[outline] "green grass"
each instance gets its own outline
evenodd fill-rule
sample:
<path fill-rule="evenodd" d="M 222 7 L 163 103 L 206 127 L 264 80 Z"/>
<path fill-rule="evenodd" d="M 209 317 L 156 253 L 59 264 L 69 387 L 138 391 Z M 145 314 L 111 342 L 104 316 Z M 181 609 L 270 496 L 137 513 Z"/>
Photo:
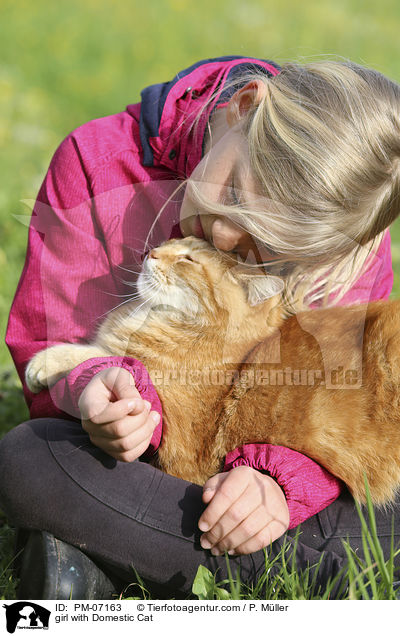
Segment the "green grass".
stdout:
<path fill-rule="evenodd" d="M 321 565 L 321 560 L 317 564 L 299 572 L 295 564 L 297 544 L 301 536 L 301 526 L 297 530 L 291 555 L 288 544 L 284 544 L 276 557 L 271 557 L 268 549 L 265 550 L 265 567 L 258 580 L 252 586 L 241 580 L 239 569 L 232 573 L 231 562 L 226 554 L 228 578 L 217 582 L 215 573 L 200 565 L 192 586 L 192 597 L 201 600 L 267 600 L 272 601 L 295 600 L 328 600 L 334 598 L 340 600 L 397 600 L 394 584 L 399 580 L 399 571 L 394 566 L 394 561 L 400 552 L 400 547 L 394 545 L 394 529 L 393 529 L 391 550 L 388 559 L 384 558 L 376 527 L 375 515 L 366 482 L 367 504 L 364 510 L 356 505 L 362 528 L 362 539 L 364 555 L 361 559 L 352 548 L 349 540 L 342 540 L 347 556 L 347 563 L 337 575 L 329 581 L 323 590 L 318 583 L 318 571 Z M 150 599 L 151 595 L 139 575 L 135 572 L 135 583 L 125 589 L 124 598 L 137 599 Z"/>
<path fill-rule="evenodd" d="M 352 547 L 350 540 L 342 540 L 347 557 L 347 563 L 337 575 L 328 582 L 324 590 L 318 586 L 318 571 L 321 565 L 321 560 L 316 565 L 299 572 L 295 565 L 296 545 L 301 536 L 301 525 L 296 533 L 292 554 L 288 556 L 289 546 L 284 544 L 278 555 L 271 559 L 265 549 L 265 569 L 256 583 L 250 586 L 240 580 L 240 570 L 233 574 L 227 557 L 228 579 L 216 584 L 215 575 L 203 566 L 199 567 L 192 589 L 193 594 L 200 600 L 220 599 L 225 600 L 241 600 L 248 599 L 277 601 L 284 600 L 327 600 L 331 598 L 343 600 L 397 600 L 394 584 L 399 580 L 399 570 L 394 565 L 395 559 L 400 553 L 400 546 L 394 544 L 394 526 L 392 530 L 391 550 L 388 559 L 384 557 L 377 531 L 374 509 L 372 505 L 368 485 L 366 481 L 367 504 L 364 510 L 356 503 L 357 510 L 361 523 L 364 558 L 359 557 Z"/>
<path fill-rule="evenodd" d="M 0 8 L 0 172 L 2 176 L 0 192 L 0 332 L 4 334 L 9 310 L 23 265 L 28 230 L 14 215 L 29 215 L 29 208 L 21 201 L 34 199 L 53 153 L 60 142 L 72 129 L 90 119 L 118 112 L 139 99 L 141 89 L 149 84 L 169 79 L 179 70 L 202 58 L 233 54 L 257 56 L 281 61 L 331 55 L 339 55 L 376 68 L 399 82 L 400 40 L 398 36 L 400 5 L 396 0 L 318 0 L 300 3 L 296 0 L 246 0 L 232 0 L 193 2 L 186 0 L 155 0 L 145 3 L 134 0 L 59 0 L 56 4 L 45 0 L 2 0 Z M 27 417 L 18 380 L 6 347 L 3 343 L 0 347 L 0 436 Z M 393 257 L 395 268 L 395 296 L 400 294 L 400 220 L 393 227 Z M 3 527 L 0 531 L 0 541 L 10 533 Z"/>

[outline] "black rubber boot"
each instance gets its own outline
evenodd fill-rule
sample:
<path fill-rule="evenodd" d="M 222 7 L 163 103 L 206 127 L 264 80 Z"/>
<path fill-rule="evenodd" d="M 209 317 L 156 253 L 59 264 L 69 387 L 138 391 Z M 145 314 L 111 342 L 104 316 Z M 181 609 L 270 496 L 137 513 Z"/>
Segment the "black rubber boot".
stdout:
<path fill-rule="evenodd" d="M 31 531 L 21 556 L 19 577 L 20 581 L 17 594 L 18 599 L 31 600 L 108 599 L 116 598 L 118 592 L 115 585 L 101 569 L 86 555 L 77 548 L 58 539 L 44 531 Z"/>

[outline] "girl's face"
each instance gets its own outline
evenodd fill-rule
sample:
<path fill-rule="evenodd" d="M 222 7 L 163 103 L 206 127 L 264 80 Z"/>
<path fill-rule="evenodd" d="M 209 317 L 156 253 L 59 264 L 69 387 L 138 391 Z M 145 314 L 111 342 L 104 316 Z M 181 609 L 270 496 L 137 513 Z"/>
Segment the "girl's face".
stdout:
<path fill-rule="evenodd" d="M 245 207 L 247 190 L 251 190 L 251 180 L 248 153 L 243 137 L 236 127 L 232 128 L 227 127 L 227 130 L 205 155 L 191 175 L 190 181 L 194 181 L 205 198 L 209 201 L 235 205 L 239 202 Z M 219 249 L 226 251 L 248 252 L 252 238 L 240 227 L 225 217 L 202 212 L 197 203 L 190 197 L 190 185 L 186 190 L 182 203 L 180 225 L 183 236 L 195 236 L 205 239 Z"/>
<path fill-rule="evenodd" d="M 233 206 L 239 203 L 242 207 L 251 206 L 257 196 L 256 183 L 251 173 L 249 155 L 246 143 L 238 125 L 230 127 L 226 124 L 217 140 L 196 167 L 191 176 L 189 181 L 195 182 L 204 197 L 210 202 L 222 203 Z M 270 259 L 272 253 L 266 252 L 261 255 L 260 250 L 247 232 L 225 216 L 214 215 L 201 210 L 200 206 L 190 196 L 190 182 L 185 193 L 181 208 L 180 226 L 183 236 L 193 235 L 199 238 L 203 238 L 212 244 L 218 249 L 238 252 L 243 259 L 247 259 L 260 261 Z"/>

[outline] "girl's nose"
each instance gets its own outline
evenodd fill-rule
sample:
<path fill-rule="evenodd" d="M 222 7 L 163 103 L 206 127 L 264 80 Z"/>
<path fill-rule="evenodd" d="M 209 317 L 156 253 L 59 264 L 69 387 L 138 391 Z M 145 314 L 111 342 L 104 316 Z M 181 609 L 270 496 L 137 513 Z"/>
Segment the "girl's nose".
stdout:
<path fill-rule="evenodd" d="M 216 248 L 225 251 L 230 251 L 237 247 L 239 243 L 246 235 L 245 231 L 227 219 L 222 219 L 218 218 L 213 222 L 211 230 L 213 243 Z"/>

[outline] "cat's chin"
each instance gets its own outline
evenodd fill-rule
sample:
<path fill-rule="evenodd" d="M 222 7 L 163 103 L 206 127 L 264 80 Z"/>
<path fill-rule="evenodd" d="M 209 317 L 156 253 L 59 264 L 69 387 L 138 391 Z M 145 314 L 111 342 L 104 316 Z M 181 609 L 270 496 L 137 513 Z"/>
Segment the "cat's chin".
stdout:
<path fill-rule="evenodd" d="M 158 294 L 153 291 L 153 293 L 144 286 L 141 290 L 138 284 L 138 291 L 139 295 L 138 300 L 140 308 L 140 314 L 149 314 L 168 315 L 184 322 L 189 319 L 193 319 L 198 316 L 199 308 L 199 304 L 192 299 L 192 302 L 188 302 L 186 297 L 178 292 L 175 298 L 173 293 L 165 294 L 160 291 Z"/>
<path fill-rule="evenodd" d="M 150 301 L 156 297 L 155 281 L 151 279 L 146 272 L 143 271 L 139 274 L 136 285 L 138 297 L 141 301 Z"/>

